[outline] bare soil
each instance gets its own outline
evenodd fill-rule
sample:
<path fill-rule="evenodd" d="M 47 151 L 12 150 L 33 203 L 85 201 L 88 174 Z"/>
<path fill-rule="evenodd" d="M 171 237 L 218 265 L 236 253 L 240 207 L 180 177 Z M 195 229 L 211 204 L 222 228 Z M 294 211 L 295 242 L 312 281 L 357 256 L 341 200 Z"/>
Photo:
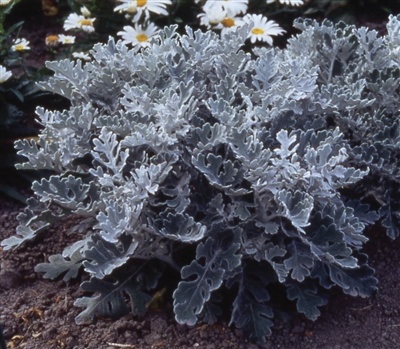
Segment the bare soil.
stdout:
<path fill-rule="evenodd" d="M 0 251 L 0 322 L 3 326 L 8 348 L 51 349 L 96 349 L 128 348 L 143 349 L 155 348 L 160 349 L 218 349 L 222 348 L 249 349 L 270 349 L 274 348 L 299 349 L 400 349 L 400 239 L 392 242 L 377 225 L 367 232 L 370 240 L 366 245 L 365 251 L 370 257 L 370 264 L 376 271 L 376 276 L 379 280 L 379 291 L 377 295 L 369 299 L 356 298 L 343 294 L 340 289 L 332 290 L 332 297 L 328 305 L 322 308 L 322 315 L 314 323 L 294 311 L 289 316 L 276 319 L 272 334 L 264 345 L 257 345 L 247 342 L 240 330 L 230 327 L 223 321 L 216 325 L 210 326 L 201 322 L 193 327 L 177 324 L 174 318 L 170 299 L 166 299 L 160 308 L 149 312 L 144 317 L 139 318 L 128 315 L 118 320 L 98 318 L 93 324 L 77 326 L 73 320 L 82 310 L 73 306 L 75 299 L 84 295 L 79 286 L 83 278 L 67 284 L 62 281 L 47 280 L 34 272 L 34 268 L 38 263 L 46 261 L 49 255 L 63 252 L 63 248 L 78 237 L 65 234 L 73 222 L 67 220 L 52 227 L 35 241 L 15 251 Z M 0 241 L 14 234 L 17 223 L 16 217 L 25 207 L 5 197 L 0 197 Z"/>

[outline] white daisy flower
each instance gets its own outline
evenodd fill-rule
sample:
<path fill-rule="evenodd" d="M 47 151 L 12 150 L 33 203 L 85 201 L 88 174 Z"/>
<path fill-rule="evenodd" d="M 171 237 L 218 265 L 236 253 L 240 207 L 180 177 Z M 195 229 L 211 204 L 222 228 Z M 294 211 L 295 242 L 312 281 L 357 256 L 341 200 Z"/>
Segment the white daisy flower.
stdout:
<path fill-rule="evenodd" d="M 46 45 L 53 47 L 58 45 L 59 41 L 59 39 L 58 35 L 48 35 L 45 39 L 45 40 Z"/>
<path fill-rule="evenodd" d="M 144 28 L 143 30 L 142 25 L 135 24 L 135 27 L 127 26 L 123 27 L 124 31 L 117 32 L 117 35 L 122 36 L 123 42 L 125 44 L 131 44 L 137 52 L 141 47 L 146 47 L 150 46 L 149 40 L 157 36 L 159 31 L 156 26 L 152 23 L 150 23 L 145 30 Z"/>
<path fill-rule="evenodd" d="M 60 34 L 58 37 L 58 41 L 62 43 L 63 44 L 74 44 L 75 42 L 75 36 L 72 36 Z"/>
<path fill-rule="evenodd" d="M 6 70 L 6 68 L 1 65 L 0 66 L 0 83 L 2 83 L 8 80 L 12 75 L 12 73 Z"/>
<path fill-rule="evenodd" d="M 258 40 L 267 42 L 271 46 L 273 45 L 273 41 L 271 36 L 276 35 L 281 35 L 287 31 L 283 30 L 276 22 L 272 20 L 268 21 L 266 17 L 263 17 L 260 13 L 259 15 L 251 14 L 247 14 L 243 19 L 245 23 L 250 24 L 250 30 L 248 36 L 253 44 Z"/>
<path fill-rule="evenodd" d="M 80 10 L 82 15 L 85 17 L 89 17 L 91 16 L 91 12 L 85 7 L 87 6 L 82 6 Z"/>
<path fill-rule="evenodd" d="M 171 5 L 173 1 L 169 0 L 116 0 L 123 3 L 122 4 L 114 8 L 114 11 L 122 12 L 126 12 L 131 15 L 135 15 L 131 21 L 136 22 L 139 20 L 143 13 L 145 14 L 145 20 L 148 20 L 150 16 L 150 12 L 160 15 L 168 16 L 168 12 L 166 10 L 167 5 Z"/>
<path fill-rule="evenodd" d="M 75 59 L 81 59 L 86 61 L 90 61 L 91 59 L 90 55 L 86 53 L 82 52 L 73 52 L 72 55 Z"/>
<path fill-rule="evenodd" d="M 11 0 L 0 0 L 0 7 L 1 7 L 5 6 L 4 7 L 8 5 L 9 3 L 10 5 Z"/>
<path fill-rule="evenodd" d="M 12 0 L 0 0 L 0 7 L 7 6 L 11 1 Z"/>
<path fill-rule="evenodd" d="M 230 31 L 235 30 L 239 27 L 243 25 L 244 23 L 243 19 L 238 17 L 224 17 L 217 26 L 214 27 L 214 29 L 221 29 L 221 37 Z"/>
<path fill-rule="evenodd" d="M 71 13 L 68 17 L 64 23 L 64 26 L 63 26 L 65 30 L 76 29 L 81 29 L 87 32 L 93 32 L 94 30 L 93 23 L 95 20 L 95 18 L 86 18 L 82 15 L 79 15 L 75 13 Z"/>
<path fill-rule="evenodd" d="M 137 13 L 138 11 L 137 1 L 135 0 L 116 0 L 118 1 L 124 3 L 114 8 L 114 11 L 117 12 L 126 12 L 129 14 L 133 15 Z"/>
<path fill-rule="evenodd" d="M 215 2 L 217 1 L 221 3 L 223 7 L 227 12 L 229 17 L 233 17 L 239 14 L 245 14 L 247 11 L 248 4 L 248 0 L 208 0 L 205 6 L 206 6 L 208 2 Z"/>
<path fill-rule="evenodd" d="M 209 2 L 204 6 L 203 7 L 204 13 L 199 14 L 197 18 L 200 18 L 200 25 L 206 26 L 208 30 L 209 29 L 213 26 L 215 26 L 219 24 L 224 18 L 228 16 L 228 14 L 226 10 L 222 7 L 222 1 L 216 1 L 214 2 Z"/>
<path fill-rule="evenodd" d="M 15 51 L 29 50 L 30 49 L 29 45 L 29 41 L 23 38 L 24 39 L 17 39 L 11 47 L 12 50 Z"/>
<path fill-rule="evenodd" d="M 282 4 L 295 6 L 299 6 L 304 4 L 303 0 L 280 0 L 278 1 Z M 267 4 L 269 4 L 274 2 L 277 0 L 267 0 Z"/>

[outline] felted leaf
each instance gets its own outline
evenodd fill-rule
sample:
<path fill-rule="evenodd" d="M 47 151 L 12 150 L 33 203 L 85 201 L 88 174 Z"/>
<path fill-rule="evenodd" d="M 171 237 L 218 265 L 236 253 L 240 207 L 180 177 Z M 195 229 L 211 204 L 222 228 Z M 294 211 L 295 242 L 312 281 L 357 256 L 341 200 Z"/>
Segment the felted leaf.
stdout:
<path fill-rule="evenodd" d="M 219 317 L 223 314 L 223 312 L 221 306 L 217 303 L 221 303 L 223 300 L 223 296 L 217 291 L 211 292 L 211 296 L 209 301 L 205 303 L 202 311 L 199 315 L 199 318 L 202 318 L 202 321 L 206 322 L 207 324 L 211 325 L 217 322 Z"/>
<path fill-rule="evenodd" d="M 189 184 L 191 177 L 187 172 L 183 172 L 179 178 L 175 176 L 175 180 L 171 178 L 167 179 L 160 188 L 163 194 L 172 198 L 164 202 L 169 206 L 173 208 L 176 213 L 182 214 L 186 209 L 190 203 L 189 197 L 191 193 L 189 186 Z M 154 199 L 151 204 L 155 204 Z M 159 206 L 163 203 L 158 203 Z"/>
<path fill-rule="evenodd" d="M 64 273 L 63 281 L 67 282 L 71 279 L 77 277 L 79 270 L 82 266 L 82 262 L 85 258 L 79 249 L 71 255 L 69 260 L 65 259 L 62 255 L 58 254 L 49 256 L 49 263 L 40 263 L 34 268 L 35 272 L 39 272 L 46 273 L 42 276 L 45 278 L 55 279 L 60 275 Z"/>
<path fill-rule="evenodd" d="M 42 82 L 38 85 L 41 89 L 57 93 L 67 98 L 72 99 L 73 97 L 73 92 L 79 93 L 81 97 L 86 97 L 84 91 L 84 87 L 87 83 L 88 78 L 87 69 L 82 67 L 82 63 L 80 60 L 75 64 L 67 59 L 64 60 L 51 62 L 46 62 L 46 67 L 51 70 L 55 71 L 55 77 L 50 78 L 48 82 Z"/>
<path fill-rule="evenodd" d="M 211 183 L 215 185 L 219 188 L 228 188 L 238 181 L 237 177 L 238 171 L 235 167 L 234 163 L 230 160 L 224 161 L 221 156 L 216 156 L 212 153 L 209 153 L 206 158 L 204 154 L 200 153 L 196 157 L 192 157 L 192 161 L 195 167 L 197 167 L 208 179 Z M 207 158 L 207 164 L 205 163 Z"/>
<path fill-rule="evenodd" d="M 288 254 L 290 257 L 284 260 L 284 264 L 287 270 L 291 270 L 291 277 L 296 280 L 300 282 L 304 281 L 305 278 L 310 275 L 310 270 L 314 264 L 314 259 L 308 247 L 302 243 L 294 240 L 288 245 Z"/>
<path fill-rule="evenodd" d="M 383 217 L 382 224 L 386 228 L 386 233 L 392 240 L 400 236 L 400 200 L 398 200 L 398 196 L 399 190 L 396 190 L 396 193 L 394 195 L 393 190 L 386 190 L 385 196 L 386 204 L 379 209 L 379 214 Z"/>
<path fill-rule="evenodd" d="M 86 292 L 93 292 L 97 294 L 91 297 L 82 297 L 77 299 L 74 303 L 75 306 L 85 308 L 75 319 L 76 324 L 91 323 L 95 315 L 114 318 L 118 318 L 130 312 L 125 299 L 125 294 L 128 295 L 131 305 L 131 310 L 133 315 L 143 315 L 146 311 L 146 305 L 152 298 L 146 291 L 153 289 L 156 285 L 161 274 L 156 265 L 152 265 L 144 261 L 141 265 L 139 262 L 133 270 L 124 270 L 114 271 L 112 280 L 100 280 L 94 277 L 88 281 L 84 281 L 81 285 L 82 290 Z"/>
<path fill-rule="evenodd" d="M 374 224 L 380 217 L 380 216 L 376 211 L 370 210 L 370 206 L 368 204 L 364 204 L 362 203 L 358 200 L 353 200 L 346 202 L 346 206 L 351 207 L 354 209 L 354 215 L 362 222 L 366 224 Z"/>
<path fill-rule="evenodd" d="M 287 253 L 286 249 L 284 249 L 277 245 L 275 245 L 271 242 L 265 246 L 264 254 L 265 253 L 264 257 L 270 264 L 276 273 L 276 274 L 278 278 L 279 282 L 283 283 L 286 279 L 289 273 L 289 270 L 284 263 L 278 262 L 273 260 L 274 258 L 279 257 L 284 257 Z"/>
<path fill-rule="evenodd" d="M 281 130 L 281 131 L 277 133 L 276 137 L 279 142 L 281 145 L 281 147 L 274 150 L 275 153 L 279 155 L 282 159 L 290 156 L 297 150 L 298 146 L 297 144 L 293 146 L 297 139 L 298 138 L 294 135 L 289 138 L 287 130 Z"/>
<path fill-rule="evenodd" d="M 15 147 L 18 151 L 17 154 L 26 157 L 28 160 L 28 162 L 21 163 L 17 163 L 16 166 L 17 169 L 23 169 L 30 170 L 28 169 L 43 170 L 53 170 L 60 166 L 60 161 L 58 152 L 59 148 L 57 144 L 49 144 L 42 136 L 37 140 L 33 139 L 25 140 L 17 140 L 15 143 Z"/>
<path fill-rule="evenodd" d="M 205 242 L 198 245 L 196 253 L 196 259 L 188 266 L 183 267 L 181 271 L 181 275 L 183 279 L 191 277 L 195 279 L 188 281 L 183 281 L 179 282 L 178 287 L 173 293 L 175 318 L 181 324 L 194 325 L 197 321 L 197 316 L 202 312 L 204 305 L 210 298 L 211 292 L 219 288 L 222 284 L 225 273 L 234 270 L 241 262 L 241 255 L 236 254 L 239 248 L 239 244 L 237 241 L 240 228 L 235 231 L 223 230 L 217 234 L 215 238 L 209 237 Z M 198 260 L 204 260 L 204 265 L 199 263 Z M 219 227 L 214 226 L 214 231 L 218 231 Z"/>
<path fill-rule="evenodd" d="M 277 192 L 275 196 L 275 200 L 281 208 L 283 215 L 288 218 L 291 222 L 300 232 L 304 233 L 303 227 L 309 226 L 309 218 L 312 211 L 314 207 L 314 201 L 312 197 L 306 193 L 303 193 L 297 190 L 293 195 L 290 191 L 282 190 Z"/>
<path fill-rule="evenodd" d="M 143 204 L 139 203 L 134 203 L 121 205 L 116 201 L 104 200 L 105 207 L 104 212 L 100 211 L 96 217 L 98 224 L 94 227 L 102 229 L 101 235 L 103 239 L 111 243 L 115 243 L 122 234 L 130 231 L 142 212 Z"/>
<path fill-rule="evenodd" d="M 270 320 L 274 315 L 271 307 L 265 303 L 271 298 L 266 288 L 269 283 L 275 281 L 275 276 L 271 271 L 265 268 L 261 269 L 256 265 L 252 263 L 245 266 L 241 273 L 237 274 L 234 278 L 228 280 L 227 285 L 230 289 L 233 285 L 237 284 L 238 288 L 238 292 L 233 304 L 232 314 L 230 324 L 235 324 L 237 328 L 241 328 L 251 340 L 261 343 L 265 342 L 267 336 L 271 334 L 272 321 Z"/>
<path fill-rule="evenodd" d="M 280 80 L 281 76 L 280 72 L 278 70 L 279 62 L 278 64 L 277 59 L 272 50 L 264 52 L 265 54 L 259 57 L 258 63 L 255 69 L 255 73 L 254 79 L 252 83 L 258 90 L 269 90 L 273 84 Z"/>
<path fill-rule="evenodd" d="M 216 196 L 208 200 L 206 204 L 207 209 L 206 207 L 207 216 L 205 220 L 205 222 L 210 224 L 213 223 L 220 223 L 225 221 L 226 223 L 229 219 L 229 216 L 224 203 L 223 196 L 220 192 Z"/>
<path fill-rule="evenodd" d="M 85 202 L 89 203 L 89 193 L 91 186 L 83 183 L 81 178 L 76 178 L 70 174 L 67 178 L 61 178 L 58 176 L 51 176 L 48 180 L 43 178 L 40 183 L 36 181 L 33 183 L 32 188 L 41 199 L 42 202 L 53 202 L 69 210 L 77 210 L 85 206 Z"/>
<path fill-rule="evenodd" d="M 318 289 L 313 284 L 309 283 L 296 283 L 290 282 L 286 291 L 287 295 L 290 300 L 294 300 L 297 299 L 296 304 L 297 310 L 305 315 L 309 319 L 315 321 L 319 317 L 320 313 L 318 307 L 321 306 L 326 305 L 327 299 L 318 294 Z"/>
<path fill-rule="evenodd" d="M 374 269 L 367 265 L 363 265 L 356 269 L 345 269 L 333 264 L 327 264 L 329 271 L 329 275 L 331 279 L 334 283 L 342 288 L 344 293 L 354 296 L 368 297 L 376 293 L 377 289 L 376 285 L 378 281 L 377 279 L 373 277 L 374 273 Z"/>
<path fill-rule="evenodd" d="M 121 236 L 119 240 L 119 244 L 112 243 L 104 239 L 101 234 L 93 234 L 87 244 L 87 248 L 85 254 L 86 259 L 83 263 L 85 270 L 98 279 L 103 279 L 105 275 L 110 275 L 113 270 L 127 262 L 127 261 L 132 255 L 138 246 L 138 242 L 133 240 L 132 236 L 126 234 Z"/>
<path fill-rule="evenodd" d="M 201 128 L 197 127 L 193 130 L 190 140 L 189 141 L 196 147 L 193 154 L 198 155 L 195 153 L 202 151 L 211 149 L 225 140 L 226 136 L 226 126 L 216 123 L 212 126 L 207 121 Z"/>
<path fill-rule="evenodd" d="M 168 238 L 176 241 L 189 242 L 193 242 L 201 240 L 205 235 L 207 227 L 199 223 L 194 221 L 193 217 L 192 217 L 187 214 L 176 214 L 168 213 L 166 218 L 162 220 L 163 224 L 159 232 L 162 235 Z"/>
<path fill-rule="evenodd" d="M 330 289 L 331 287 L 335 285 L 330 278 L 328 269 L 324 263 L 317 260 L 315 263 L 310 275 L 311 278 L 318 278 L 319 284 L 326 289 Z"/>
<path fill-rule="evenodd" d="M 272 154 L 272 153 L 269 149 L 265 149 L 263 142 L 259 139 L 263 134 L 265 130 L 253 131 L 252 134 L 244 128 L 241 130 L 234 128 L 232 131 L 232 136 L 228 138 L 232 151 L 236 154 L 237 158 L 241 161 L 248 170 L 257 170 L 261 172 L 267 166 Z"/>
<path fill-rule="evenodd" d="M 135 184 L 144 190 L 148 193 L 154 195 L 159 189 L 159 183 L 163 182 L 172 168 L 171 164 L 165 161 L 160 164 L 155 165 L 153 163 L 148 166 L 143 165 L 139 168 L 131 172 Z M 174 158 L 170 161 L 173 162 Z"/>
<path fill-rule="evenodd" d="M 331 263 L 335 263 L 346 268 L 358 268 L 357 259 L 351 255 L 353 250 L 344 242 L 344 233 L 338 230 L 336 225 L 333 223 L 326 228 L 323 224 L 314 234 L 314 235 L 310 241 L 310 251 L 320 260 Z"/>
<path fill-rule="evenodd" d="M 53 223 L 56 222 L 70 212 L 66 211 L 56 212 L 49 209 L 48 204 L 40 202 L 33 198 L 29 198 L 27 201 L 28 207 L 25 208 L 24 212 L 19 214 L 17 217 L 19 224 L 16 229 L 16 235 L 3 240 L 0 245 L 4 246 L 4 250 L 7 250 L 16 247 L 33 238 L 43 231 Z"/>
<path fill-rule="evenodd" d="M 125 165 L 127 159 L 129 155 L 129 150 L 122 151 L 121 146 L 117 140 L 117 135 L 103 127 L 98 138 L 93 139 L 94 147 L 91 153 L 95 161 L 96 161 L 110 170 L 112 174 L 116 174 L 120 173 Z"/>
<path fill-rule="evenodd" d="M 192 261 L 191 265 L 182 268 L 181 273 L 182 278 L 195 277 L 195 280 L 191 281 L 182 281 L 178 284 L 178 288 L 174 292 L 174 306 L 175 318 L 178 323 L 183 324 L 194 325 L 197 321 L 197 316 L 203 311 L 204 303 L 210 299 L 211 292 L 217 289 L 222 285 L 224 270 L 217 267 L 213 269 L 209 262 L 205 267 L 201 265 L 196 261 Z"/>

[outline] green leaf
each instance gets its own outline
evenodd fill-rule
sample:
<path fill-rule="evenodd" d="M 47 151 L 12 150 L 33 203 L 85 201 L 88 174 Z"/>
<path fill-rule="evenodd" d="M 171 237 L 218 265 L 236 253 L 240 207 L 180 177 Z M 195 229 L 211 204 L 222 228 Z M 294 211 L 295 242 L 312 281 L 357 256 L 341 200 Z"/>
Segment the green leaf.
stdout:
<path fill-rule="evenodd" d="M 22 93 L 15 89 L 11 88 L 10 87 L 10 92 L 11 90 L 20 101 L 21 102 L 23 103 L 24 101 L 24 95 L 23 97 Z"/>
<path fill-rule="evenodd" d="M 9 28 L 5 32 L 3 35 L 5 36 L 3 37 L 9 37 L 12 32 L 18 28 L 20 30 L 24 22 L 25 21 L 21 21 L 14 24 Z M 21 0 L 16 0 L 18 1 L 13 1 L 14 3 L 14 5 Z M 18 32 L 17 36 L 18 38 L 19 30 Z"/>

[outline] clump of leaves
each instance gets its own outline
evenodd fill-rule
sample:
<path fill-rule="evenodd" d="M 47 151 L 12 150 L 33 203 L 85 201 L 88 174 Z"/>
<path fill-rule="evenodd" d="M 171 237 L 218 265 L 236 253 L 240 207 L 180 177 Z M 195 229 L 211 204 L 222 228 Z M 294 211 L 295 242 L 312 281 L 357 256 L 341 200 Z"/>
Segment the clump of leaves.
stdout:
<path fill-rule="evenodd" d="M 175 26 L 165 28 L 157 41 L 138 54 L 112 39 L 106 45 L 96 44 L 92 51 L 93 61 L 85 64 L 67 60 L 46 63 L 55 76 L 40 84 L 41 89 L 57 93 L 71 101 L 71 108 L 63 111 L 36 109 L 42 128 L 37 140 L 16 141 L 18 153 L 28 159 L 17 168 L 53 170 L 55 175 L 32 184 L 34 195 L 19 218 L 18 234 L 1 242 L 5 249 L 16 248 L 35 237 L 56 221 L 66 216 L 81 216 L 82 220 L 73 230 L 82 235 L 81 239 L 35 268 L 49 278 L 74 279 L 82 269 L 92 277 L 80 286 L 94 295 L 77 299 L 75 305 L 84 309 L 76 318 L 76 323 L 91 322 L 95 315 L 118 317 L 131 311 L 135 315 L 144 313 L 153 292 L 166 286 L 158 283 L 166 271 L 175 270 L 180 279 L 173 294 L 175 318 L 179 323 L 193 325 L 201 318 L 208 323 L 214 323 L 222 312 L 221 303 L 223 292 L 233 293 L 230 322 L 243 330 L 253 340 L 262 342 L 271 332 L 276 302 L 272 290 L 279 286 L 307 318 L 314 320 L 321 314 L 319 308 L 327 302 L 326 291 L 337 286 L 348 295 L 366 297 L 375 293 L 377 281 L 362 249 L 366 240 L 365 227 L 380 221 L 392 239 L 399 235 L 399 202 L 397 190 L 399 181 L 399 42 L 400 17 L 390 17 L 387 36 L 379 39 L 376 32 L 339 23 L 297 20 L 294 25 L 303 32 L 291 39 L 286 50 L 270 48 L 254 49 L 255 59 L 240 50 L 246 38 L 246 27 L 221 38 L 215 33 L 188 30 L 185 35 L 178 34 Z M 125 295 L 129 295 L 131 308 L 126 303 Z"/>

